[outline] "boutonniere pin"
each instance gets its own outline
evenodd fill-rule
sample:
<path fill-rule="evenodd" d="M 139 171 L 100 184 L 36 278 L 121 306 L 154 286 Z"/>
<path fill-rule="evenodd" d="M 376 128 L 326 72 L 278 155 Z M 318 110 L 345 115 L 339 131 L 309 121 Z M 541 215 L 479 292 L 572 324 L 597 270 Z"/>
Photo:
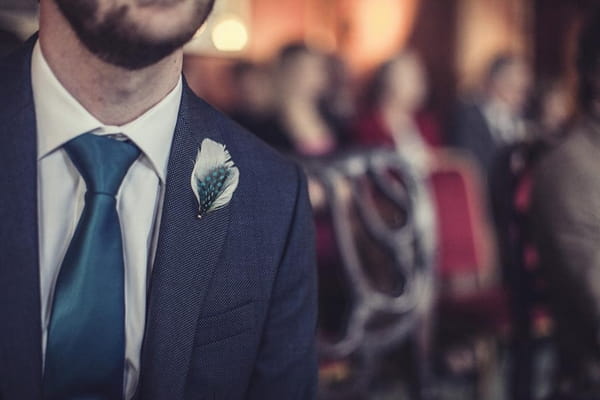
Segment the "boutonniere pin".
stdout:
<path fill-rule="evenodd" d="M 239 183 L 239 171 L 232 160 L 229 152 L 224 145 L 209 139 L 204 139 L 199 150 L 191 178 L 191 184 L 193 192 L 198 201 L 199 207 L 198 218 L 201 218 L 208 213 L 220 209 L 229 203 Z"/>

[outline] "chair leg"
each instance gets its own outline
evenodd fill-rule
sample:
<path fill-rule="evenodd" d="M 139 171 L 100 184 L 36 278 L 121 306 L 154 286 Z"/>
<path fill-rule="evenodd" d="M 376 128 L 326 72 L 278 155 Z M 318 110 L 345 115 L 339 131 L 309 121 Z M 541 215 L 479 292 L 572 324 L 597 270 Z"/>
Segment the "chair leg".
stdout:
<path fill-rule="evenodd" d="M 496 381 L 501 375 L 500 361 L 497 346 L 497 339 L 487 336 L 476 339 L 475 344 L 475 353 L 477 369 L 476 392 L 476 399 L 492 400 L 497 398 L 494 389 L 499 387 Z"/>
<path fill-rule="evenodd" d="M 419 400 L 434 400 L 435 396 L 435 381 L 433 376 L 432 359 L 432 325 L 433 319 L 431 315 L 424 315 L 418 320 L 412 340 L 412 356 L 416 367 L 415 372 L 414 381 L 411 387 L 412 398 Z"/>

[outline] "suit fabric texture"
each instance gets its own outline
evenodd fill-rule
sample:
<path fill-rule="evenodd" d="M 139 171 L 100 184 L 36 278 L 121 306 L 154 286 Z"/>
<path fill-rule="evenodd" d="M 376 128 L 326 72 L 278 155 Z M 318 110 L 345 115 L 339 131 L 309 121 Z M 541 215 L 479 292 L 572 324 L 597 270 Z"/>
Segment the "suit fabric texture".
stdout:
<path fill-rule="evenodd" d="M 305 178 L 299 167 L 285 159 L 193 94 L 185 85 L 169 161 L 164 204 L 155 259 L 148 289 L 146 325 L 141 358 L 141 373 L 136 398 L 145 400 L 178 399 L 311 399 L 315 398 L 317 375 L 315 348 L 316 312 L 316 277 L 313 228 Z M 0 241 L 0 400 L 35 400 L 41 398 L 42 366 L 38 253 L 36 124 L 30 77 L 32 41 L 0 62 Z M 240 171 L 240 182 L 231 202 L 226 207 L 197 219 L 198 205 L 190 186 L 190 178 L 200 144 L 205 137 L 226 145 Z"/>

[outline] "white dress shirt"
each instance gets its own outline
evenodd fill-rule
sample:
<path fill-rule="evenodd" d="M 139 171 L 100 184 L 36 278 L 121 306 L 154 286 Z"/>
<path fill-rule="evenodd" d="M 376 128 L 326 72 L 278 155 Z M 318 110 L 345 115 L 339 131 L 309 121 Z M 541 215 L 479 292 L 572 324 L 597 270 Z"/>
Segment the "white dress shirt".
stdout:
<path fill-rule="evenodd" d="M 488 101 L 483 106 L 482 111 L 483 115 L 487 122 L 493 138 L 497 144 L 504 145 L 509 145 L 524 140 L 526 136 L 526 129 L 524 121 L 520 116 L 516 115 L 505 105 L 497 101 Z"/>
<path fill-rule="evenodd" d="M 145 324 L 147 282 L 154 255 L 170 150 L 182 93 L 181 78 L 176 87 L 161 101 L 135 120 L 122 126 L 106 126 L 89 113 L 60 83 L 45 60 L 39 42 L 34 47 L 31 69 L 33 94 L 36 114 L 38 163 L 39 245 L 40 262 L 42 345 L 44 357 L 54 288 L 62 262 L 84 206 L 85 183 L 62 147 L 68 141 L 86 132 L 102 135 L 111 134 L 122 134 L 138 146 L 143 153 L 133 164 L 124 179 L 117 196 L 117 207 L 122 231 L 125 273 L 125 335 L 124 393 L 126 399 L 130 399 L 136 391 L 140 368 L 140 355 Z"/>

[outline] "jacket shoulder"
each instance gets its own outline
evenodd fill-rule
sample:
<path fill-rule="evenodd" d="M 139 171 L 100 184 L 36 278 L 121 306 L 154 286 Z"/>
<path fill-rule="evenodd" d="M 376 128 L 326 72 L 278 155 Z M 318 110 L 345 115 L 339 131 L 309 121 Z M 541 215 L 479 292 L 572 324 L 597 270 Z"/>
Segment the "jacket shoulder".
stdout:
<path fill-rule="evenodd" d="M 31 70 L 31 56 L 35 37 L 11 53 L 0 58 L 0 88 L 2 88 L 2 94 L 0 97 L 0 112 L 15 112 L 32 101 L 30 76 Z"/>
<path fill-rule="evenodd" d="M 233 160 L 243 173 L 249 175 L 257 186 L 265 190 L 271 188 L 279 192 L 279 196 L 289 193 L 294 195 L 302 175 L 300 168 L 296 162 L 275 150 L 258 137 L 241 126 L 222 112 L 213 107 L 200 98 L 194 95 L 194 101 L 199 102 L 203 109 L 204 118 L 211 119 L 211 125 L 218 129 Z"/>

